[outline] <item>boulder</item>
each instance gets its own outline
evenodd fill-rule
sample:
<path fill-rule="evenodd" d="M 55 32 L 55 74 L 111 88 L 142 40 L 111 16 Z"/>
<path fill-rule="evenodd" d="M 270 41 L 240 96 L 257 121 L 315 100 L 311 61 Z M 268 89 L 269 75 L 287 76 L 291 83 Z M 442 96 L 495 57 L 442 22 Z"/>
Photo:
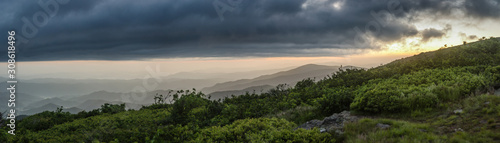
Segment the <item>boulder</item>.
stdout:
<path fill-rule="evenodd" d="M 458 109 L 453 111 L 455 114 L 459 114 L 463 113 L 463 110 L 462 109 Z"/>
<path fill-rule="evenodd" d="M 307 130 L 311 129 L 315 127 L 319 127 L 323 122 L 324 121 L 316 120 L 312 120 L 310 121 L 309 121 L 297 127 L 297 129 L 300 128 L 307 129 Z"/>
<path fill-rule="evenodd" d="M 336 113 L 330 116 L 323 119 L 322 121 L 318 120 L 312 120 L 305 123 L 297 127 L 296 129 L 300 128 L 307 129 L 311 129 L 315 127 L 316 127 L 320 128 L 321 132 L 334 132 L 338 134 L 343 134 L 343 130 L 344 124 L 350 122 L 354 122 L 358 120 L 358 117 L 354 116 L 351 116 L 349 111 L 344 111 L 340 113 Z"/>
<path fill-rule="evenodd" d="M 386 129 L 391 127 L 391 126 L 387 124 L 377 123 L 376 126 L 381 129 Z"/>

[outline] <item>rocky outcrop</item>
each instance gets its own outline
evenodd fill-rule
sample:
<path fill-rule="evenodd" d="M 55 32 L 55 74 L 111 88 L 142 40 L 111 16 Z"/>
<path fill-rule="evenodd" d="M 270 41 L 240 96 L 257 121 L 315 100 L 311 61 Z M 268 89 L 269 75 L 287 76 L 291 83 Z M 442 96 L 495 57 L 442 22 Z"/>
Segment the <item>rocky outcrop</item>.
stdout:
<path fill-rule="evenodd" d="M 321 133 L 322 132 L 334 132 L 338 134 L 343 134 L 343 130 L 344 124 L 350 122 L 354 122 L 358 120 L 358 117 L 354 116 L 351 116 L 349 111 L 344 111 L 340 113 L 336 113 L 330 116 L 323 119 L 322 121 L 318 120 L 312 120 L 305 123 L 297 127 L 296 129 L 300 128 L 307 129 L 311 129 L 315 127 L 319 128 Z"/>
<path fill-rule="evenodd" d="M 383 130 L 390 128 L 391 126 L 387 124 L 377 123 L 376 126 L 381 129 L 385 129 Z"/>

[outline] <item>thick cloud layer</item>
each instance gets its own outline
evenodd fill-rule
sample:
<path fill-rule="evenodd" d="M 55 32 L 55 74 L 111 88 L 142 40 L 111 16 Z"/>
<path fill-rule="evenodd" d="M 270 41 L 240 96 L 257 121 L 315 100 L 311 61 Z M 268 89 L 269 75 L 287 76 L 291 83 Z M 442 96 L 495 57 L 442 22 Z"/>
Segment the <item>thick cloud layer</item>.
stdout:
<path fill-rule="evenodd" d="M 125 0 L 42 0 L 38 1 L 24 0 L 0 1 L 0 31 L 16 30 L 18 38 L 18 59 L 27 61 L 62 60 L 132 60 L 158 58 L 199 57 L 233 57 L 250 56 L 265 57 L 288 56 L 338 56 L 357 53 L 367 49 L 379 49 L 379 43 L 398 41 L 407 37 L 421 36 L 424 42 L 434 38 L 442 38 L 451 26 L 440 30 L 432 28 L 419 31 L 414 24 L 416 14 L 431 13 L 435 16 L 453 16 L 456 11 L 463 13 L 468 17 L 480 19 L 498 19 L 500 15 L 500 0 L 422 0 L 418 1 L 402 0 L 238 0 L 153 0 L 147 1 Z"/>

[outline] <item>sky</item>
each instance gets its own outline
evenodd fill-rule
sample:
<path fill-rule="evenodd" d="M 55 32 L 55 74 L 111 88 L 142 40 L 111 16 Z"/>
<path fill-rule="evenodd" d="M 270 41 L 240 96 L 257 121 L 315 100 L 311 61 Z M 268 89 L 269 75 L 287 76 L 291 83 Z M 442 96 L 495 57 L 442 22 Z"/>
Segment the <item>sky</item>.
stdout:
<path fill-rule="evenodd" d="M 436 50 L 445 45 L 458 45 L 465 41 L 474 41 L 482 37 L 500 37 L 500 0 L 146 0 L 142 1 L 130 0 L 42 0 L 38 1 L 26 0 L 0 0 L 0 31 L 15 30 L 19 76 L 27 78 L 59 77 L 64 78 L 139 78 L 146 73 L 146 67 L 158 67 L 166 75 L 184 71 L 213 72 L 230 72 L 290 67 L 310 63 L 334 65 L 351 65 L 365 67 L 372 67 L 387 63 L 393 60 L 428 51 Z M 7 70 L 4 61 L 0 70 Z M 7 32 L 0 37 L 6 39 Z M 1 50 L 6 53 L 7 47 Z M 1 59 L 7 61 L 6 56 Z"/>

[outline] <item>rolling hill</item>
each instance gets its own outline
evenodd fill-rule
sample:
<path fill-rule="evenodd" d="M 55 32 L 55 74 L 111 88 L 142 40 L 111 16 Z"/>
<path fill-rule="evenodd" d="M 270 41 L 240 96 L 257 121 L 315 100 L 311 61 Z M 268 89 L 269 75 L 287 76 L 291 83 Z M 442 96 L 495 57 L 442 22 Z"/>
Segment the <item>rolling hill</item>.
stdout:
<path fill-rule="evenodd" d="M 30 115 L 38 113 L 45 111 L 54 111 L 58 108 L 62 106 L 51 103 L 47 103 L 49 104 L 46 104 L 37 108 L 27 109 L 29 110 L 20 111 L 20 116 L 21 114 L 24 115 Z"/>
<path fill-rule="evenodd" d="M 41 100 L 30 104 L 30 105 L 25 108 L 27 109 L 40 108 L 42 106 L 49 104 L 49 103 L 65 107 L 71 107 L 77 104 L 79 102 L 65 100 L 55 97 L 54 98 L 50 98 Z"/>
<path fill-rule="evenodd" d="M 38 101 L 43 100 L 42 98 L 28 94 L 22 93 L 17 93 L 16 96 L 16 101 L 19 101 L 17 102 L 16 103 L 16 108 L 18 109 L 22 109 L 26 107 L 31 105 L 33 103 Z M 4 104 L 0 104 L 0 111 L 2 112 L 10 108 L 9 106 L 8 108 L 7 102 L 9 99 L 10 98 L 8 93 L 7 92 L 4 92 L 0 93 L 0 101 L 5 102 Z"/>
<path fill-rule="evenodd" d="M 222 99 L 226 97 L 231 97 L 231 95 L 235 95 L 236 96 L 246 94 L 247 92 L 251 94 L 253 93 L 258 94 L 266 92 L 269 90 L 274 88 L 276 86 L 267 85 L 263 85 L 261 86 L 256 86 L 250 87 L 240 90 L 221 91 L 217 91 L 209 94 L 207 95 L 211 96 L 210 100 L 215 100 Z"/>
<path fill-rule="evenodd" d="M 286 141 L 297 142 L 500 142 L 500 97 L 484 89 L 492 88 L 498 92 L 500 83 L 500 41 L 495 39 L 484 41 L 428 52 L 395 61 L 377 68 L 344 70 L 317 82 L 305 80 L 293 88 L 275 90 L 257 95 L 242 95 L 222 101 L 211 101 L 203 98 L 202 94 L 191 92 L 180 93 L 180 98 L 173 104 L 155 104 L 140 110 L 128 111 L 120 109 L 116 106 L 104 108 L 115 112 L 84 113 L 84 116 L 59 113 L 41 114 L 27 117 L 19 122 L 18 130 L 25 130 L 14 136 L 3 136 L 7 142 L 24 142 L 34 140 L 41 142 L 172 142 L 282 142 Z M 302 73 L 286 74 L 281 72 L 285 77 Z M 5 133 L 9 128 L 4 126 L 3 131 Z M 270 75 L 266 77 L 282 77 Z M 269 80 L 263 76 L 261 80 Z"/>
<path fill-rule="evenodd" d="M 90 94 L 94 92 L 99 91 L 105 90 L 111 92 L 116 92 L 125 93 L 132 92 L 133 87 L 142 86 L 143 82 L 143 79 L 120 80 L 110 79 L 69 79 L 47 78 L 42 78 L 38 79 L 21 80 L 18 84 L 19 87 L 23 87 L 22 92 L 28 94 L 35 95 L 41 98 L 50 98 L 54 97 L 65 98 L 63 99 L 69 98 L 76 97 L 80 95 Z M 183 89 L 186 87 L 188 87 L 200 89 L 204 87 L 210 86 L 217 83 L 228 81 L 225 79 L 191 79 L 171 78 L 167 78 L 163 77 L 157 88 L 162 89 L 174 89 L 172 90 Z M 1 82 L 0 85 L 2 87 L 7 86 L 7 82 Z"/>
<path fill-rule="evenodd" d="M 101 108 L 101 105 L 103 105 L 107 103 L 112 104 L 121 104 L 125 102 L 117 101 L 109 101 L 103 100 L 89 99 L 91 100 L 86 100 L 86 101 L 76 106 L 76 108 L 78 108 L 86 111 L 90 111 L 96 109 Z M 141 108 L 142 106 L 142 105 L 131 103 L 125 103 L 126 109 L 133 109 L 137 110 Z"/>
<path fill-rule="evenodd" d="M 307 64 L 309 65 L 304 65 L 287 71 L 283 71 L 272 74 L 260 76 L 256 78 L 250 79 L 244 79 L 233 81 L 215 84 L 214 86 L 201 89 L 205 93 L 212 93 L 218 91 L 227 91 L 242 90 L 246 88 L 251 87 L 266 85 L 276 86 L 279 84 L 288 84 L 292 86 L 297 82 L 304 79 L 308 78 L 312 78 L 321 79 L 339 70 L 340 66 L 330 66 L 311 64 Z M 346 66 L 343 68 L 354 68 L 351 66 Z"/>

